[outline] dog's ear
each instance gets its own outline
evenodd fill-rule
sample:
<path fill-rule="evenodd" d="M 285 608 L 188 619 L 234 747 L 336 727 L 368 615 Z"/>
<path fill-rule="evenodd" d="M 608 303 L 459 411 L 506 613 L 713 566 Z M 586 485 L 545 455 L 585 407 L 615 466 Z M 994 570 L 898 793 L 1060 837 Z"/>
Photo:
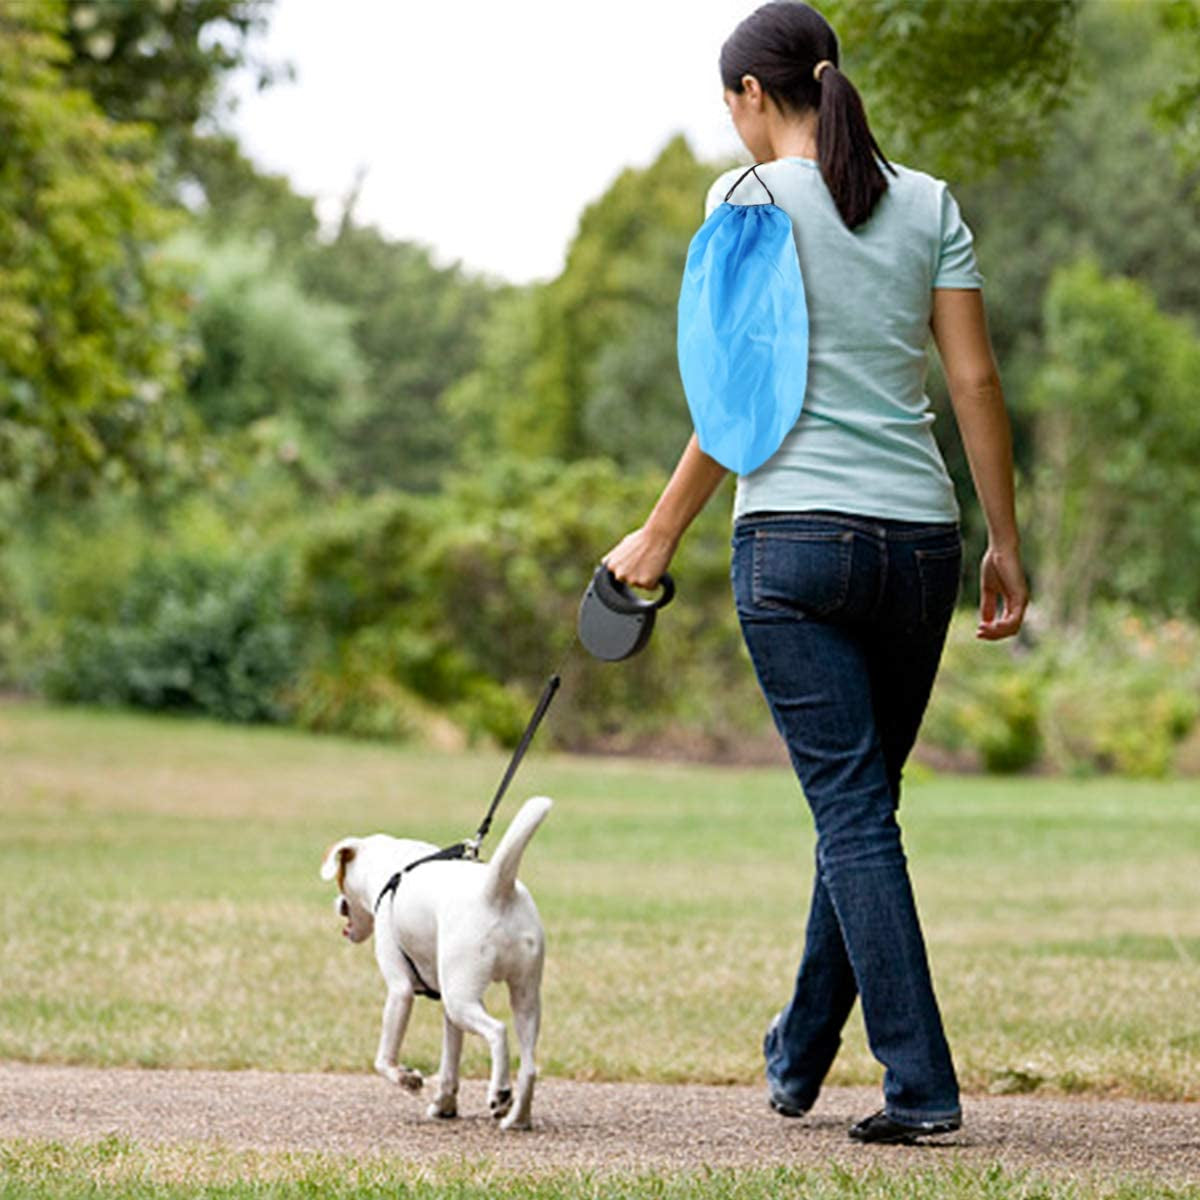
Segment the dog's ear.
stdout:
<path fill-rule="evenodd" d="M 359 842 L 358 838 L 346 838 L 336 843 L 327 850 L 323 859 L 320 871 L 321 880 L 330 881 L 336 877 L 340 887 L 342 883 L 346 866 L 356 855 Z"/>

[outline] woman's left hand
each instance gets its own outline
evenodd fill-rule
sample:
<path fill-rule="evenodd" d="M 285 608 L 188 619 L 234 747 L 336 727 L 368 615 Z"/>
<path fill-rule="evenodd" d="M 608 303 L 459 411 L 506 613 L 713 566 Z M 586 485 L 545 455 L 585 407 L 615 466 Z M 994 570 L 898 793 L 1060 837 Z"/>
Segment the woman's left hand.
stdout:
<path fill-rule="evenodd" d="M 677 543 L 674 539 L 657 534 L 645 526 L 629 534 L 603 557 L 603 562 L 619 581 L 646 590 L 655 588 L 667 568 L 675 551 Z"/>

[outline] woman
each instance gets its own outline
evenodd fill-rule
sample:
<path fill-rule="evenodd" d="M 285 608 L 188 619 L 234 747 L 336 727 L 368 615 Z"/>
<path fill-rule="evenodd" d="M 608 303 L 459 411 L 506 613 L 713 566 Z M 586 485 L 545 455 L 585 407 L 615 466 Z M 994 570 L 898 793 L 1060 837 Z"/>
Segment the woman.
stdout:
<path fill-rule="evenodd" d="M 990 538 L 981 565 L 980 638 L 1005 639 L 1019 630 L 1027 602 L 1014 509 L 1010 428 L 987 330 L 970 235 L 944 182 L 887 162 L 870 132 L 859 96 L 840 68 L 836 35 L 817 11 L 795 0 L 775 0 L 744 19 L 721 49 L 720 65 L 726 105 L 763 182 L 791 219 L 809 307 L 809 374 L 802 415 L 771 460 L 737 482 L 731 575 L 739 620 L 760 683 L 813 813 L 817 836 L 815 881 L 804 949 L 793 996 L 768 1029 L 764 1043 L 770 1103 L 783 1116 L 802 1116 L 814 1103 L 856 996 L 860 997 L 871 1050 L 884 1067 L 884 1107 L 848 1131 L 859 1141 L 906 1142 L 961 1126 L 960 1093 L 936 1002 L 896 818 L 902 770 L 923 716 L 957 595 L 961 551 L 954 491 L 934 439 L 924 381 L 930 332 L 939 351 Z M 619 580 L 652 588 L 669 564 L 680 537 L 725 476 L 693 437 L 646 524 L 623 539 L 604 559 Z M 709 214 L 724 196 L 740 169 L 718 178 L 707 197 Z"/>

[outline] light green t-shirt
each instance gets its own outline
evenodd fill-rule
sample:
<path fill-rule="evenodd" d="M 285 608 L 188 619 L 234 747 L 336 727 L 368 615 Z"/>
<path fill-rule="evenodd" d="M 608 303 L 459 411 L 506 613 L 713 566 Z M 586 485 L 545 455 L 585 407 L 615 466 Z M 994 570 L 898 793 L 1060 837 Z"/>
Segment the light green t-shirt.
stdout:
<path fill-rule="evenodd" d="M 959 519 L 954 490 L 932 431 L 934 418 L 925 389 L 933 288 L 979 288 L 983 282 L 975 263 L 971 233 L 944 181 L 900 166 L 869 220 L 852 232 L 844 226 L 814 160 L 789 156 L 758 166 L 758 173 L 791 220 L 808 303 L 809 359 L 807 387 L 801 416 L 774 456 L 756 471 L 738 478 L 734 516 L 763 511 L 827 510 L 912 521 L 945 522 Z M 725 172 L 709 189 L 705 216 L 713 212 L 745 167 Z M 730 198 L 731 203 L 762 203 L 768 196 L 751 173 Z"/>

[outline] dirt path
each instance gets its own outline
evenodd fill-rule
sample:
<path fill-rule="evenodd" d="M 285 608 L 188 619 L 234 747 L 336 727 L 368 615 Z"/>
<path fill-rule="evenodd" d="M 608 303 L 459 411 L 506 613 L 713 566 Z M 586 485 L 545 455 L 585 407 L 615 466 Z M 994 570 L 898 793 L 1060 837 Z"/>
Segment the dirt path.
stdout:
<path fill-rule="evenodd" d="M 761 1088 L 582 1083 L 548 1079 L 539 1082 L 533 1132 L 501 1134 L 485 1112 L 483 1082 L 464 1082 L 459 1121 L 426 1122 L 422 1104 L 373 1076 L 124 1070 L 0 1064 L 0 1137 L 92 1142 L 113 1133 L 143 1144 L 217 1142 L 229 1148 L 381 1155 L 418 1164 L 486 1159 L 497 1167 L 522 1171 L 580 1168 L 608 1170 L 832 1163 L 930 1167 L 958 1159 L 1076 1174 L 1142 1173 L 1166 1180 L 1200 1182 L 1200 1105 L 1021 1097 L 968 1097 L 963 1131 L 919 1149 L 861 1147 L 847 1141 L 846 1128 L 877 1105 L 878 1093 L 869 1089 L 830 1089 L 807 1120 L 785 1120 L 768 1111 Z"/>

